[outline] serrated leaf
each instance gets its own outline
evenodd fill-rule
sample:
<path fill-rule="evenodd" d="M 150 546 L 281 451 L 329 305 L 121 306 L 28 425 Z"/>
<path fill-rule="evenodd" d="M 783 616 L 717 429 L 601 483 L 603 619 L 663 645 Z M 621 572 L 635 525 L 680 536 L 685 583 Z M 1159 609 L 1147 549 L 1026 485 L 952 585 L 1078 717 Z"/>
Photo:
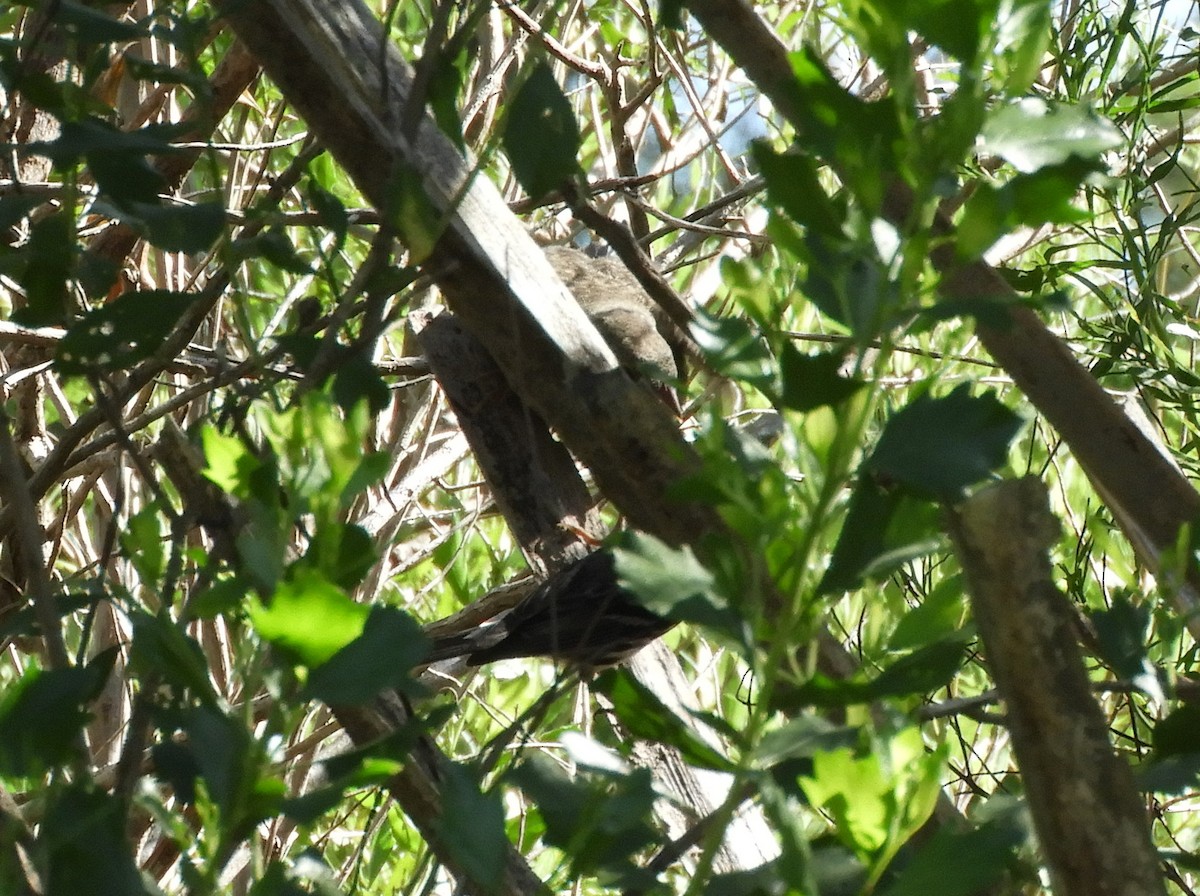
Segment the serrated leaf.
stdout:
<path fill-rule="evenodd" d="M 160 348 L 183 314 L 196 298 L 194 294 L 170 292 L 164 289 L 126 293 L 108 304 L 90 312 L 68 330 L 58 347 L 56 364 L 65 375 L 82 374 L 94 370 L 109 372 L 125 369 L 148 357 Z"/>
<path fill-rule="evenodd" d="M 775 151 L 766 140 L 752 142 L 751 152 L 767 186 L 767 195 L 770 202 L 779 207 L 795 222 L 811 231 L 822 232 L 835 237 L 844 237 L 841 225 L 845 215 L 844 207 L 832 200 L 818 178 L 817 168 L 811 157 L 795 151 L 780 153 Z"/>
<path fill-rule="evenodd" d="M 166 617 L 139 612 L 133 615 L 134 636 L 129 659 L 130 669 L 144 682 L 166 683 L 182 694 L 186 693 L 206 703 L 214 703 L 217 697 L 208 674 L 207 661 L 203 650 L 196 640 L 181 630 L 175 622 Z"/>
<path fill-rule="evenodd" d="M 842 376 L 843 355 L 839 351 L 809 355 L 802 354 L 790 343 L 785 343 L 780 352 L 779 361 L 782 384 L 779 400 L 782 407 L 798 411 L 808 411 L 825 406 L 835 406 L 842 403 L 865 385 L 862 381 Z"/>
<path fill-rule="evenodd" d="M 440 825 L 441 833 L 440 842 L 466 872 L 470 880 L 484 886 L 499 879 L 504 867 L 506 853 L 510 846 L 505 830 L 503 804 L 498 793 L 482 793 L 476 777 L 460 764 L 446 763 L 439 770 L 443 803 Z"/>
<path fill-rule="evenodd" d="M 579 127 L 570 104 L 563 94 L 548 65 L 540 61 L 534 64 L 532 71 L 511 102 L 503 136 L 503 143 L 515 176 L 530 198 L 539 199 L 558 189 L 581 173 L 578 160 L 580 141 Z"/>
<path fill-rule="evenodd" d="M 1164 699 L 1154 664 L 1150 661 L 1147 651 L 1151 622 L 1151 611 L 1149 607 L 1136 605 L 1123 595 L 1117 594 L 1108 608 L 1092 611 L 1088 614 L 1094 625 L 1102 658 L 1119 678 L 1131 681 L 1160 702 Z"/>
<path fill-rule="evenodd" d="M 845 521 L 831 557 L 829 566 L 819 585 L 819 592 L 825 594 L 854 590 L 865 580 L 889 574 L 902 563 L 930 553 L 941 543 L 941 531 L 933 506 L 895 489 L 884 489 L 871 476 L 861 478 L 852 493 Z"/>
<path fill-rule="evenodd" d="M 149 892 L 138 869 L 125 828 L 127 807 L 120 798 L 92 788 L 85 782 L 76 782 L 50 794 L 37 839 L 38 866 L 49 873 L 44 882 L 45 892 L 52 895 L 86 893 L 98 896 L 148 896 Z"/>
<path fill-rule="evenodd" d="M 52 18 L 56 25 L 63 28 L 77 39 L 85 43 L 100 44 L 136 40 L 146 36 L 146 30 L 140 24 L 118 20 L 102 11 L 75 0 L 60 0 L 53 6 Z"/>
<path fill-rule="evenodd" d="M 335 585 L 311 570 L 299 569 L 292 580 L 279 583 L 268 605 L 252 601 L 248 611 L 249 618 L 261 637 L 294 657 L 311 668 L 327 662 L 339 651 L 361 635 L 370 609 L 355 602 Z"/>
<path fill-rule="evenodd" d="M 64 122 L 56 140 L 30 143 L 30 148 L 50 158 L 58 165 L 68 165 L 94 153 L 113 153 L 130 157 L 176 153 L 182 151 L 170 143 L 170 138 L 180 132 L 180 125 L 152 125 L 133 131 L 122 131 L 100 118 L 90 117 L 81 120 Z"/>
<path fill-rule="evenodd" d="M 1153 734 L 1154 754 L 1156 759 L 1186 754 L 1200 753 L 1200 706 L 1193 704 L 1182 704 L 1155 725 Z"/>
<path fill-rule="evenodd" d="M 905 696 L 912 694 L 928 694 L 946 685 L 961 667 L 966 655 L 968 645 L 961 637 L 928 644 L 886 666 L 871 682 L 870 688 L 873 698 Z"/>
<path fill-rule="evenodd" d="M 307 695 L 331 705 L 355 705 L 367 703 L 384 690 L 392 688 L 402 688 L 412 681 L 408 672 L 428 654 L 429 643 L 420 626 L 406 613 L 391 607 L 373 607 L 363 626 L 362 634 L 338 651 L 326 662 L 311 671 L 306 688 Z"/>
<path fill-rule="evenodd" d="M 14 321 L 30 326 L 64 325 L 68 319 L 69 303 L 67 284 L 75 263 L 76 252 L 71 221 L 65 212 L 58 211 L 32 224 L 29 243 L 23 252 L 26 262 L 18 277 L 26 296 L 26 306 L 12 314 Z"/>
<path fill-rule="evenodd" d="M 727 377 L 745 382 L 766 392 L 770 391 L 775 379 L 775 365 L 767 344 L 751 327 L 748 322 L 740 318 L 711 315 L 699 308 L 691 328 L 691 334 L 715 370 Z"/>
<path fill-rule="evenodd" d="M 336 241 L 332 251 L 339 251 L 344 242 L 349 227 L 349 217 L 344 205 L 337 196 L 325 189 L 318 183 L 310 178 L 308 184 L 308 201 L 317 212 L 321 222 L 335 234 Z"/>
<path fill-rule="evenodd" d="M 0 774 L 16 777 L 40 775 L 44 770 L 65 763 L 76 754 L 83 728 L 90 718 L 85 706 L 97 696 L 112 669 L 118 648 L 114 647 L 98 655 L 86 666 L 43 671 L 36 668 L 28 669 L 18 681 L 8 686 L 0 704 Z"/>
<path fill-rule="evenodd" d="M 225 210 L 221 203 L 200 203 L 189 205 L 131 203 L 119 217 L 131 223 L 144 234 L 148 242 L 164 251 L 198 254 L 210 248 L 223 233 L 225 224 Z"/>
<path fill-rule="evenodd" d="M 1017 851 L 1025 842 L 1025 832 L 1005 819 L 995 819 L 969 830 L 960 830 L 953 826 L 941 826 L 902 870 L 894 883 L 884 891 L 884 896 L 920 896 L 933 892 L 943 896 L 969 896 L 989 890 L 1016 860 Z"/>
<path fill-rule="evenodd" d="M 332 392 L 334 399 L 343 409 L 350 411 L 359 401 L 365 401 L 372 413 L 378 414 L 388 406 L 391 400 L 391 394 L 378 368 L 373 362 L 369 351 L 346 352 L 336 371 Z"/>
<path fill-rule="evenodd" d="M 921 395 L 892 416 L 866 466 L 881 481 L 903 485 L 914 494 L 939 499 L 952 500 L 960 496 L 967 487 L 983 479 L 1005 463 L 1010 443 L 1023 424 L 1022 419 L 1002 404 L 990 390 L 977 397 L 970 396 L 970 386 L 965 383 L 943 399 Z"/>

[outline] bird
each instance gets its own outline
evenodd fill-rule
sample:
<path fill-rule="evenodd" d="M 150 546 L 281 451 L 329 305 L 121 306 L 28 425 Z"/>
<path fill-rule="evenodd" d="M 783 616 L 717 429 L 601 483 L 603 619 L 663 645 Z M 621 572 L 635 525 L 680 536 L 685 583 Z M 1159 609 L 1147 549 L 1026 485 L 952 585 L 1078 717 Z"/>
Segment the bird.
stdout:
<path fill-rule="evenodd" d="M 597 670 L 620 664 L 673 627 L 676 623 L 647 609 L 618 581 L 613 553 L 603 547 L 557 571 L 517 605 L 484 624 L 466 632 L 435 638 L 427 662 L 438 662 L 462 656 L 469 666 L 478 666 L 505 659 L 542 656 L 580 669 Z"/>
<path fill-rule="evenodd" d="M 544 247 L 544 252 L 558 276 L 570 290 L 594 325 L 609 345 L 621 366 L 635 378 L 646 377 L 661 397 L 679 415 L 679 402 L 672 386 L 680 377 L 680 359 L 669 340 L 660 329 L 653 311 L 655 304 L 638 281 L 618 259 L 609 257 L 593 258 L 576 249 L 562 246 Z"/>
<path fill-rule="evenodd" d="M 516 606 L 482 625 L 462 633 L 434 638 L 429 663 L 462 657 L 470 667 L 520 657 L 546 657 L 581 669 L 596 670 L 621 663 L 673 627 L 675 623 L 645 608 L 618 581 L 612 551 L 601 548 L 554 573 Z M 638 281 L 616 258 L 593 258 L 572 247 L 544 247 L 546 257 L 610 347 L 622 368 L 635 378 L 646 378 L 677 417 L 682 413 L 673 385 L 679 380 L 681 359 L 660 329 L 653 312 L 654 303 Z"/>

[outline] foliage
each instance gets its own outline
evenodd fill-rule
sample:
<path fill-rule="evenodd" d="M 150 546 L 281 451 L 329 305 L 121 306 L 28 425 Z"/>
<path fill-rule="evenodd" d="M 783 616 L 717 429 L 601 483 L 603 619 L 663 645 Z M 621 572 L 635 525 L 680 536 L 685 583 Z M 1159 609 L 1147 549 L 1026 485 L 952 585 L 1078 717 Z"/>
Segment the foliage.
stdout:
<path fill-rule="evenodd" d="M 1195 32 L 1175 7 L 978 0 L 754 5 L 788 45 L 802 134 L 778 117 L 677 1 L 659 7 L 598 0 L 529 18 L 521 5 L 395 3 L 382 13 L 401 55 L 420 64 L 431 110 L 540 235 L 558 242 L 592 240 L 566 213 L 563 188 L 586 181 L 591 202 L 624 221 L 698 310 L 694 334 L 707 363 L 684 387 L 697 408 L 686 428 L 705 470 L 679 488 L 717 508 L 734 537 L 698 556 L 635 533 L 617 539 L 621 579 L 655 608 L 688 622 L 667 636 L 689 675 L 697 709 L 686 716 L 618 669 L 581 689 L 540 661 L 507 661 L 437 696 L 413 677 L 429 643 L 422 629 L 514 575 L 522 564 L 442 401 L 418 362 L 405 315 L 426 300 L 420 277 L 431 231 L 419 195 L 387 221 L 367 207 L 338 163 L 307 143 L 305 126 L 265 76 L 200 133 L 219 63 L 234 56 L 233 36 L 208 5 L 159 3 L 122 12 L 74 3 L 0 9 L 0 114 L 8 149 L 0 192 L 0 287 L 5 403 L 0 468 L 25 471 L 0 483 L 0 682 L 0 891 L 148 893 L 450 891 L 440 861 L 495 882 L 512 843 L 554 889 L 731 893 L 970 893 L 996 886 L 1036 891 L 1040 869 L 963 590 L 963 575 L 943 535 L 942 509 L 990 478 L 1033 473 L 1046 479 L 1066 527 L 1053 555 L 1060 584 L 1076 608 L 1116 743 L 1137 765 L 1174 878 L 1193 888 L 1196 827 L 1195 645 L 1069 454 L 974 338 L 997 309 L 950 294 L 930 258 L 943 249 L 938 212 L 953 216 L 958 260 L 989 259 L 1108 389 L 1138 409 L 1185 472 L 1196 472 L 1195 154 L 1185 139 L 1196 113 Z M 679 859 L 636 745 L 672 745 L 689 766 L 724 775 L 729 787 Z M 427 734 L 450 756 L 438 829 L 418 829 L 381 794 Z M 331 707 L 365 707 L 394 689 L 416 710 L 395 736 L 357 750 L 332 740 Z M 718 864 L 720 840 L 744 803 L 758 812 L 775 850 L 760 869 L 732 871 Z M 825 629 L 850 649 L 858 670 L 833 677 L 820 661 Z M 912 210 L 899 225 L 883 213 L 896 181 L 912 191 Z M 962 826 L 924 829 L 940 796 L 964 815 Z M 203 144 L 180 181 L 169 174 L 196 142 Z"/>

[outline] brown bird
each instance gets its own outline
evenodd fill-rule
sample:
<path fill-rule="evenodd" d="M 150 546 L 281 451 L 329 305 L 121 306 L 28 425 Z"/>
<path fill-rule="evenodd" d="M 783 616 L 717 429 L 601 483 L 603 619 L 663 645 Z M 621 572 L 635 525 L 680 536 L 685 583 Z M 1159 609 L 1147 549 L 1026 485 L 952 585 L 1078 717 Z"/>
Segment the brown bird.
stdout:
<path fill-rule="evenodd" d="M 613 351 L 622 367 L 635 377 L 643 375 L 651 381 L 669 406 L 678 413 L 680 407 L 672 385 L 679 379 L 680 371 L 676 353 L 671 344 L 659 328 L 653 312 L 654 303 L 637 280 L 618 259 L 609 257 L 592 258 L 573 248 L 557 246 L 544 248 L 545 254 L 558 275 L 576 298 Z"/>
<path fill-rule="evenodd" d="M 599 669 L 623 662 L 676 624 L 642 607 L 630 592 L 619 585 L 612 553 L 603 548 L 554 573 L 523 601 L 494 619 L 467 632 L 435 639 L 430 663 L 462 656 L 469 665 L 476 666 L 508 658 L 543 656 L 586 669 Z"/>
<path fill-rule="evenodd" d="M 523 601 L 494 619 L 465 633 L 434 639 L 430 663 L 462 656 L 472 667 L 507 658 L 543 656 L 585 669 L 596 669 L 621 663 L 676 624 L 644 608 L 629 591 L 618 584 L 612 552 L 601 549 L 554 573 Z M 676 414 L 681 412 L 673 386 L 679 377 L 679 365 L 671 345 L 659 329 L 653 312 L 654 304 L 633 275 L 615 258 L 592 258 L 573 248 L 547 247 L 544 254 L 609 345 L 621 366 L 634 377 L 646 377 Z"/>

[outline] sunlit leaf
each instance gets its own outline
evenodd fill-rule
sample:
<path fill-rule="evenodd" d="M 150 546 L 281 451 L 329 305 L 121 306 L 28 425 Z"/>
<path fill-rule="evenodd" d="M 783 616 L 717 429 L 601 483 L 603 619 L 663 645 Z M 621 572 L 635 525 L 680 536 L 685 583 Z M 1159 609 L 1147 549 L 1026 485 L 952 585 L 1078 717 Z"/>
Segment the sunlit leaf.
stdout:
<path fill-rule="evenodd" d="M 1022 172 L 1029 173 L 1048 166 L 1064 164 L 1073 158 L 1088 160 L 1098 159 L 1102 153 L 1118 148 L 1125 142 L 1113 124 L 1085 107 L 1050 103 L 1038 98 L 1025 98 L 998 109 L 990 116 L 982 131 L 982 150 L 1001 157 Z"/>

